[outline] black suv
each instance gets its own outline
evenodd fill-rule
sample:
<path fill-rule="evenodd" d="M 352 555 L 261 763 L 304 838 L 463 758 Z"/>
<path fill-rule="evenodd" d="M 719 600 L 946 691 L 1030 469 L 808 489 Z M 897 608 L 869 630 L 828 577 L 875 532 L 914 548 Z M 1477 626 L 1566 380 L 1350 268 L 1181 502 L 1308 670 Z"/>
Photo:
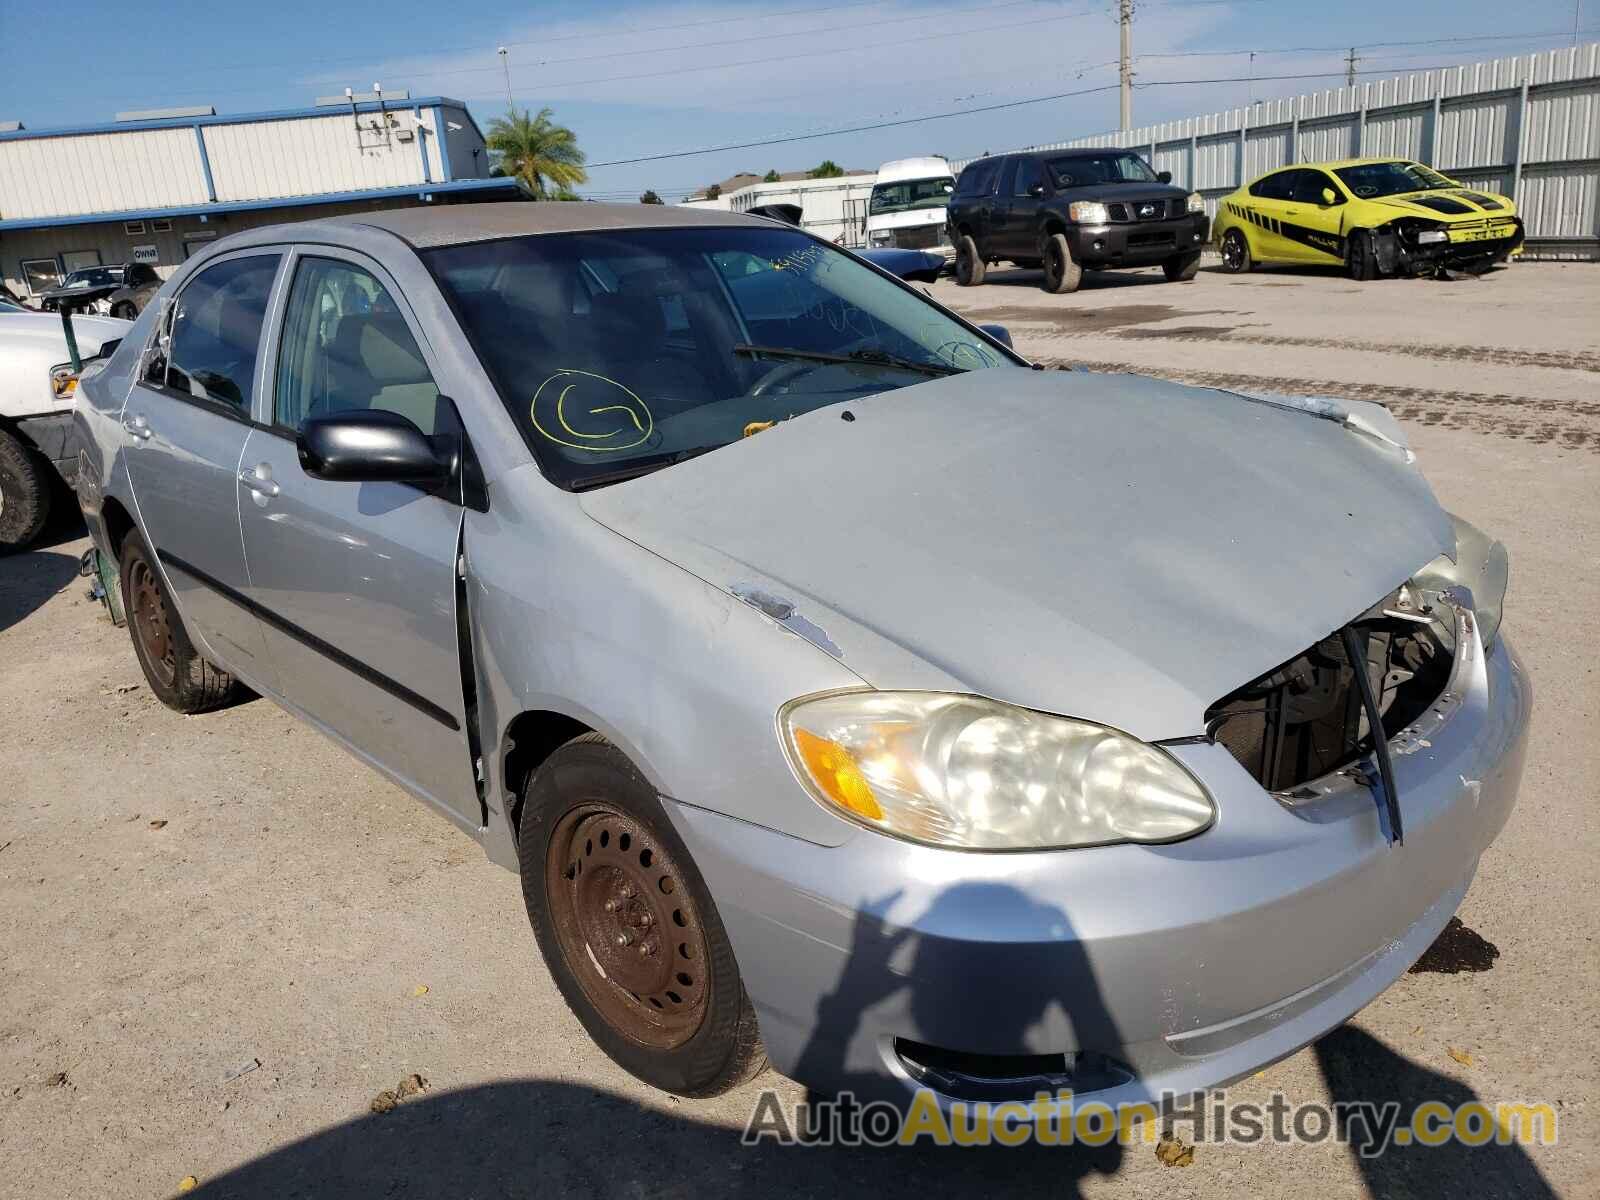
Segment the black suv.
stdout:
<path fill-rule="evenodd" d="M 1054 294 L 1076 291 L 1084 270 L 1162 266 L 1169 281 L 1193 279 L 1210 226 L 1199 196 L 1172 185 L 1170 172 L 1154 172 L 1139 154 L 1121 148 L 1030 151 L 975 160 L 963 169 L 948 207 L 948 226 L 956 254 L 956 280 L 965 287 L 983 283 L 986 264 L 1007 260 L 1023 267 L 1044 267 L 1043 289 Z"/>

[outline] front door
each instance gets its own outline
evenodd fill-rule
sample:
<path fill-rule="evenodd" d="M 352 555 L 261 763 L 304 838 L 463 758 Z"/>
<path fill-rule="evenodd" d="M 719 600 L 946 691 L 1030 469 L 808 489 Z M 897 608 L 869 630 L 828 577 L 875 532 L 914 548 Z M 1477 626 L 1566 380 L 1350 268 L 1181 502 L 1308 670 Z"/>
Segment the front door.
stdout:
<path fill-rule="evenodd" d="M 1039 163 L 1030 156 L 1016 159 L 1016 168 L 1002 234 L 997 239 L 1002 256 L 1029 258 L 1037 255 L 1040 249 L 1038 235 L 1043 179 Z"/>
<path fill-rule="evenodd" d="M 206 656 L 251 683 L 272 687 L 273 680 L 259 624 L 238 598 L 249 585 L 237 520 L 241 455 L 249 434 L 268 302 L 283 254 L 252 249 L 217 261 L 201 270 L 179 291 L 122 413 L 128 437 L 126 460 L 140 523 L 169 583 L 186 626 Z"/>
<path fill-rule="evenodd" d="M 353 749 L 465 824 L 479 824 L 477 795 L 467 740 L 456 614 L 457 549 L 463 511 L 458 503 L 405 484 L 334 482 L 312 478 L 300 468 L 295 438 L 306 417 L 342 411 L 382 409 L 403 414 L 427 434 L 458 433 L 453 406 L 441 397 L 421 338 L 393 283 L 373 263 L 341 251 L 297 254 L 273 354 L 270 426 L 255 429 L 244 449 L 240 519 L 251 584 L 285 700 L 350 744 Z"/>
<path fill-rule="evenodd" d="M 1302 261 L 1329 264 L 1343 262 L 1345 255 L 1345 240 L 1343 234 L 1343 216 L 1345 209 L 1343 194 L 1331 178 L 1321 170 L 1306 168 L 1295 171 L 1289 202 L 1284 211 L 1283 228 L 1285 237 L 1294 244 L 1296 252 Z M 1329 202 L 1327 192 L 1335 197 Z"/>

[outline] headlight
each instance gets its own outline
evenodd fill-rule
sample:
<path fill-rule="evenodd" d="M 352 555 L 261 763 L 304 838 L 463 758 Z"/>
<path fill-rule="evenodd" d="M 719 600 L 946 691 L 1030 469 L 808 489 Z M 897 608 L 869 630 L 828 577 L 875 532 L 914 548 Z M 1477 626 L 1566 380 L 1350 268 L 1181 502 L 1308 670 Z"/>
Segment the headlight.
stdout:
<path fill-rule="evenodd" d="M 893 232 L 889 230 L 874 230 L 869 235 L 869 241 L 871 245 L 880 247 L 892 245 L 893 239 Z"/>
<path fill-rule="evenodd" d="M 1434 589 L 1463 588 L 1470 594 L 1472 608 L 1484 650 L 1491 648 L 1502 618 L 1504 600 L 1508 586 L 1508 556 L 1504 546 L 1471 524 L 1452 514 L 1457 543 L 1454 561 L 1443 554 L 1418 572 L 1413 581 L 1421 587 Z"/>
<path fill-rule="evenodd" d="M 872 828 L 917 842 L 966 849 L 1010 850 L 1078 847 L 1117 842 L 1165 842 L 1198 834 L 1212 823 L 1215 807 L 1198 782 L 1166 752 L 1110 728 L 1030 711 L 978 697 L 937 693 L 860 691 L 795 700 L 780 712 L 779 722 L 786 751 L 799 777 L 822 804 Z"/>
<path fill-rule="evenodd" d="M 1191 214 L 1197 214 L 1205 212 L 1204 200 L 1200 193 L 1194 192 L 1187 197 L 1187 212 Z"/>
<path fill-rule="evenodd" d="M 70 364 L 61 364 L 51 368 L 49 374 L 51 390 L 54 397 L 61 400 L 71 399 L 75 394 L 79 377 Z"/>
<path fill-rule="evenodd" d="M 1069 216 L 1074 222 L 1086 224 L 1102 224 L 1109 223 L 1110 217 L 1107 205 L 1101 202 L 1091 201 L 1080 201 L 1069 204 Z"/>
<path fill-rule="evenodd" d="M 1434 229 L 1418 231 L 1416 241 L 1420 244 L 1440 243 L 1448 241 L 1448 235 L 1446 231 Z"/>

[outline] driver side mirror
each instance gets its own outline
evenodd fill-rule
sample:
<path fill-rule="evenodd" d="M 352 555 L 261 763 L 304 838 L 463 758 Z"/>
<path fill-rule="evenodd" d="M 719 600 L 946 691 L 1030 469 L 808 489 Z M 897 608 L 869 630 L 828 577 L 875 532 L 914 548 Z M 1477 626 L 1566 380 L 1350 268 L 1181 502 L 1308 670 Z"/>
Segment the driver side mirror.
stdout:
<path fill-rule="evenodd" d="M 1171 172 L 1163 170 L 1157 173 L 1157 178 L 1160 183 L 1165 184 L 1171 184 L 1173 176 Z"/>
<path fill-rule="evenodd" d="M 1338 203 L 1338 198 L 1332 187 L 1323 187 L 1321 194 L 1321 201 L 1324 206 L 1332 206 Z"/>
<path fill-rule="evenodd" d="M 451 479 L 453 462 L 437 450 L 434 444 L 410 419 L 391 411 L 374 409 L 346 411 L 308 417 L 296 439 L 300 466 L 310 476 L 328 481 L 409 483 L 426 488 L 440 485 Z"/>
<path fill-rule="evenodd" d="M 977 328 L 1008 348 L 1013 348 L 1012 338 L 1006 326 L 998 324 L 979 324 Z"/>

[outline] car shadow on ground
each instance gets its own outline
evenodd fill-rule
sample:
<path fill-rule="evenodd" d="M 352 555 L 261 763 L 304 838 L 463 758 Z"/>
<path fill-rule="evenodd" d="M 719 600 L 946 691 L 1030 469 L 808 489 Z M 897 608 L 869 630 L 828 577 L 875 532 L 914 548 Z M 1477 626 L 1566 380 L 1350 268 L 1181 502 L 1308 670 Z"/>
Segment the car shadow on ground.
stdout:
<path fill-rule="evenodd" d="M 33 548 L 26 552 L 0 557 L 0 633 L 18 624 L 71 584 L 77 576 L 78 562 L 75 557 L 52 550 Z"/>
<path fill-rule="evenodd" d="M 1351 1157 L 1363 1177 L 1368 1194 L 1375 1197 L 1426 1196 L 1499 1196 L 1530 1200 L 1555 1200 L 1556 1195 L 1528 1153 L 1520 1144 L 1499 1145 L 1493 1140 L 1475 1147 L 1453 1139 L 1437 1146 L 1389 1144 L 1381 1154 L 1365 1157 L 1359 1152 L 1367 1131 L 1359 1121 L 1354 1129 L 1346 1129 Z M 1399 1101 L 1402 1125 L 1419 1104 L 1435 1101 L 1454 1113 L 1462 1105 L 1480 1102 L 1480 1096 L 1469 1086 L 1408 1059 L 1356 1026 L 1345 1026 L 1327 1035 L 1313 1046 L 1317 1061 L 1335 1102 L 1343 1100 Z"/>
<path fill-rule="evenodd" d="M 1137 288 L 1153 285 L 1165 285 L 1169 282 L 1158 269 L 1141 269 L 1136 271 L 1084 271 L 1078 292 L 1070 295 L 1080 295 L 1087 292 Z M 995 286 L 1024 288 L 1040 290 L 1043 270 L 1024 268 L 990 268 L 981 287 Z"/>
<path fill-rule="evenodd" d="M 1072 1200 L 1092 1177 L 1116 1176 L 1133 1156 L 1156 1153 L 1147 1141 L 1104 1145 L 940 1146 L 792 1145 L 769 1139 L 746 1143 L 741 1129 L 674 1112 L 669 1098 L 654 1106 L 574 1081 L 525 1079 L 426 1094 L 316 1133 L 205 1181 L 197 1195 L 250 1200 L 299 1196 L 730 1196 L 869 1194 L 880 1200 L 891 1197 L 1033 1195 Z M 903 995 L 923 1037 L 971 1037 L 975 1028 L 1006 1046 L 1069 1028 L 1088 1045 L 1119 1035 L 1063 912 L 1004 885 L 966 884 L 946 889 L 909 925 L 895 907 L 896 895 L 863 901 L 847 936 L 848 953 L 834 986 L 819 1001 L 815 1030 L 800 1053 L 800 1073 L 826 1078 L 867 1097 L 884 1094 L 882 1072 L 862 1071 L 863 1013 L 894 1000 L 917 977 L 958 980 L 958 986 Z M 1372 1196 L 1499 1194 L 1538 1198 L 1554 1195 L 1526 1152 L 1518 1146 L 1469 1147 L 1456 1143 L 1437 1148 L 1393 1147 L 1374 1159 L 1350 1153 Z M 1324 1038 L 1314 1050 L 1334 1100 L 1398 1101 L 1404 1111 L 1427 1099 L 1454 1106 L 1477 1098 L 1470 1088 L 1409 1061 L 1363 1031 L 1347 1027 Z M 934 934 L 973 920 L 1005 920 L 1023 940 L 993 947 Z M 815 1096 L 787 1119 L 820 1127 Z M 1294 1154 L 1297 1148 L 1262 1144 L 1258 1153 Z M 750 1101 L 756 1123 L 766 1102 L 757 1094 Z M 1015 986 L 994 988 L 996 977 Z"/>

